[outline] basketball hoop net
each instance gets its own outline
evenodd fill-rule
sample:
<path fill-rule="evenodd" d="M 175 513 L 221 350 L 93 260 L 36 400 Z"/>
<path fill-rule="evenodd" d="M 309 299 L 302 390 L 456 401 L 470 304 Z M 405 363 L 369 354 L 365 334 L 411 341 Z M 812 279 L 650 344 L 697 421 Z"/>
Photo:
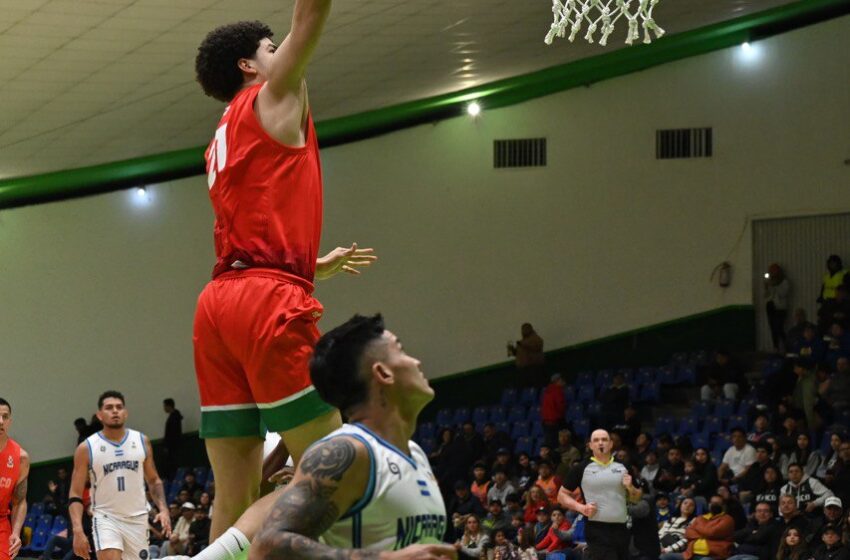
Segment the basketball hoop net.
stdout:
<path fill-rule="evenodd" d="M 590 43 L 594 43 L 594 37 L 599 30 L 599 45 L 606 46 L 609 37 L 613 32 L 617 21 L 625 17 L 629 25 L 625 44 L 632 45 L 640 36 L 639 27 L 643 29 L 643 43 L 651 44 L 653 32 L 657 39 L 664 35 L 665 31 L 656 24 L 652 16 L 653 10 L 660 0 L 553 0 L 554 22 L 545 38 L 545 44 L 552 44 L 555 37 L 566 38 L 572 43 L 586 22 L 587 29 L 584 39 Z"/>

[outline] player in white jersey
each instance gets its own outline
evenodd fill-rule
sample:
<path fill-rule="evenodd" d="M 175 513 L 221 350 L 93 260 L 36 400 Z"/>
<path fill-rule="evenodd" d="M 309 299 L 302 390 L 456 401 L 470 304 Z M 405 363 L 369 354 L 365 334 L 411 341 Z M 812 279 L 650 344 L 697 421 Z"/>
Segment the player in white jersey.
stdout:
<path fill-rule="evenodd" d="M 74 552 L 79 557 L 89 560 L 89 543 L 83 531 L 83 494 L 87 478 L 91 481 L 92 533 L 98 560 L 146 560 L 148 556 L 148 505 L 145 494 L 145 482 L 159 511 L 157 516 L 166 534 L 170 534 L 170 523 L 163 485 L 156 471 L 150 440 L 143 434 L 125 427 L 127 413 L 123 395 L 116 391 L 107 391 L 99 397 L 97 415 L 104 427 L 102 431 L 92 435 L 79 445 L 74 456 L 74 469 L 71 482 L 69 511 L 73 529 Z"/>
<path fill-rule="evenodd" d="M 194 560 L 230 560 L 241 557 L 250 542 L 250 560 L 269 559 L 296 560 L 307 558 L 369 558 L 390 560 L 455 558 L 455 547 L 441 543 L 447 522 L 445 507 L 426 455 L 411 439 L 419 413 L 435 396 L 421 370 L 419 361 L 405 353 L 399 338 L 385 329 L 380 315 L 372 317 L 357 316 L 319 338 L 310 366 L 312 382 L 322 399 L 340 409 L 349 422 L 307 449 L 290 484 L 255 503 L 240 520 Z"/>

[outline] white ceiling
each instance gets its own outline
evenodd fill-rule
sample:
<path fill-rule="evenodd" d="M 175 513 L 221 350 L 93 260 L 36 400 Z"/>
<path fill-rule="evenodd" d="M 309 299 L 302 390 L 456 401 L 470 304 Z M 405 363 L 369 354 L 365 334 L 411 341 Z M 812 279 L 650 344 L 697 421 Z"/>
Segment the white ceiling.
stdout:
<path fill-rule="evenodd" d="M 261 19 L 275 29 L 279 40 L 288 28 L 294 0 L 0 0 L 0 178 L 71 168 L 206 144 L 223 106 L 203 95 L 193 78 L 196 47 L 210 28 L 239 19 Z M 548 48 L 542 40 L 552 20 L 550 0 L 337 0 L 308 77 L 314 114 L 318 121 L 460 89 L 556 65 L 603 52 L 599 46 L 560 40 Z M 671 34 L 789 3 L 793 0 L 663 0 L 656 9 L 655 20 Z M 621 24 L 606 50 L 622 48 L 625 30 Z"/>

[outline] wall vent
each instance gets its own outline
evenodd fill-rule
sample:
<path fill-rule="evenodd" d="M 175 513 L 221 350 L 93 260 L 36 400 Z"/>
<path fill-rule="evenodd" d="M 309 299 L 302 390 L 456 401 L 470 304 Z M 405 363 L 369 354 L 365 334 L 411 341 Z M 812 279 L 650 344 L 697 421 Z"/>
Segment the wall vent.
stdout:
<path fill-rule="evenodd" d="M 656 131 L 656 159 L 703 158 L 713 157 L 713 135 L 712 128 L 694 128 L 692 129 L 673 129 Z"/>
<path fill-rule="evenodd" d="M 547 166 L 547 138 L 534 138 L 532 139 L 507 139 L 494 141 L 494 168 L 502 168 L 543 167 Z"/>

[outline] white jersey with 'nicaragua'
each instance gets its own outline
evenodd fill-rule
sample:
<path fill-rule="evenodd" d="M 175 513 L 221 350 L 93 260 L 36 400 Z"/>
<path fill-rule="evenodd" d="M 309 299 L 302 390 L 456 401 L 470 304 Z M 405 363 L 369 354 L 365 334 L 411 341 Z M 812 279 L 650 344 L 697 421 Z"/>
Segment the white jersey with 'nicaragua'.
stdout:
<path fill-rule="evenodd" d="M 138 431 L 127 429 L 123 440 L 119 443 L 109 440 L 99 431 L 86 439 L 89 452 L 92 508 L 94 512 L 119 517 L 133 517 L 148 513 L 148 506 L 145 496 L 145 486 L 143 465 L 146 455 L 144 436 Z"/>
<path fill-rule="evenodd" d="M 446 527 L 447 519 L 445 505 L 425 452 L 414 441 L 409 443 L 410 455 L 406 454 L 361 424 L 346 424 L 324 439 L 345 435 L 361 440 L 369 452 L 371 463 L 369 483 L 365 494 L 344 516 L 320 537 L 322 541 L 335 548 L 365 548 L 379 550 L 397 550 L 412 544 L 441 543 Z"/>

